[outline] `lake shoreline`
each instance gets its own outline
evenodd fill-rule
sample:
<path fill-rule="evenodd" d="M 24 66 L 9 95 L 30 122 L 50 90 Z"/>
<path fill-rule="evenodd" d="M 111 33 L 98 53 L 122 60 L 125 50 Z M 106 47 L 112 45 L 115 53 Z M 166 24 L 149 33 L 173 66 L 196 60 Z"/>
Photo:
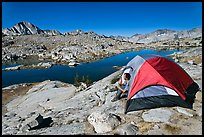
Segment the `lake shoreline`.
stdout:
<path fill-rule="evenodd" d="M 15 69 L 11 69 L 11 71 L 14 70 L 31 69 L 46 68 L 52 67 L 48 65 L 47 66 L 45 65 L 40 66 L 37 64 L 42 63 L 50 63 L 52 65 L 65 65 L 70 66 L 68 62 L 62 62 L 64 61 L 59 62 L 53 61 L 55 60 L 47 59 L 42 60 L 38 58 L 39 59 L 35 58 L 33 61 L 32 58 L 27 59 L 19 60 L 18 60 L 14 62 L 4 62 L 1 64 L 6 64 L 10 65 L 15 64 L 19 64 L 24 65 L 20 67 Z M 146 50 L 159 51 L 173 51 L 171 50 L 183 51 L 180 49 L 181 50 L 176 49 L 166 50 L 168 49 L 163 50 L 160 48 L 155 49 L 153 48 L 139 49 L 137 48 L 135 49 L 122 51 L 122 52 L 117 53 L 104 56 L 98 56 L 96 59 L 96 57 L 92 59 L 86 60 L 84 60 L 76 61 L 80 64 L 85 64 L 94 62 L 98 61 L 115 56 L 120 54 L 124 54 L 128 52 L 138 52 L 142 50 Z M 28 59 L 29 60 L 28 62 L 30 63 L 23 64 L 24 60 L 26 63 Z M 8 71 L 10 70 L 5 70 Z M 3 71 L 5 71 L 4 69 Z"/>
<path fill-rule="evenodd" d="M 81 63 L 75 66 L 70 66 L 66 64 L 60 64 L 53 62 L 42 62 L 30 65 L 26 65 L 18 64 L 11 66 L 7 67 L 3 65 L 3 67 L 2 71 L 3 75 L 2 78 L 6 81 L 3 81 L 3 85 L 1 86 L 5 87 L 9 85 L 12 85 L 12 83 L 19 83 L 34 82 L 42 81 L 47 79 L 54 80 L 54 79 L 59 80 L 73 84 L 74 83 L 74 79 L 78 72 L 80 77 L 87 77 L 87 76 L 91 77 L 91 81 L 96 81 L 114 72 L 119 68 L 123 66 L 135 56 L 141 54 L 160 54 L 158 55 L 169 57 L 169 54 L 171 54 L 175 52 L 180 52 L 176 50 L 164 51 L 159 51 L 147 49 L 145 49 L 137 52 L 135 51 L 131 51 L 125 52 L 97 60 L 95 60 L 91 62 Z M 17 81 L 17 79 L 9 80 L 8 77 L 17 77 L 21 78 Z M 33 80 L 26 78 L 28 77 L 33 78 Z M 95 70 L 91 71 L 90 70 L 90 69 L 94 69 Z M 95 76 L 99 74 L 99 77 Z M 107 69 L 102 69 L 104 67 Z M 20 77 L 23 75 L 25 77 Z M 56 76 L 53 75 L 56 73 Z M 36 62 L 38 61 L 33 61 Z M 104 66 L 102 67 L 99 66 Z"/>

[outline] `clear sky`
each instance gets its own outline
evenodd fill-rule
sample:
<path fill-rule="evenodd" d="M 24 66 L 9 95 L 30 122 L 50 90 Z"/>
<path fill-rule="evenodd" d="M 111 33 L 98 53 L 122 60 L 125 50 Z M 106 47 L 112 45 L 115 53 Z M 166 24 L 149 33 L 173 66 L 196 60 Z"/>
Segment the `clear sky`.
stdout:
<path fill-rule="evenodd" d="M 53 29 L 58 30 L 63 33 L 72 31 L 78 29 L 85 31 L 93 31 L 99 34 L 103 34 L 108 36 L 112 35 L 116 35 L 131 36 L 137 33 L 143 34 L 148 33 L 154 31 L 158 29 L 164 29 L 183 30 L 190 29 L 198 27 L 202 27 L 202 2 L 2 2 L 2 28 L 10 28 L 19 22 L 24 21 L 30 22 L 42 29 Z"/>

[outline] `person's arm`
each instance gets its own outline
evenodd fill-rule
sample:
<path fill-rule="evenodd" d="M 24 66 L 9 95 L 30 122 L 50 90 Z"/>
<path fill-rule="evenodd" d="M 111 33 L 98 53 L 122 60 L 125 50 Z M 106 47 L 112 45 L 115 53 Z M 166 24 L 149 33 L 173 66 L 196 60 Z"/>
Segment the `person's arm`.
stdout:
<path fill-rule="evenodd" d="M 118 85 L 118 89 L 120 89 L 123 93 L 129 90 L 129 81 L 126 81 L 125 84 L 125 88 L 123 89 L 119 86 Z"/>
<path fill-rule="evenodd" d="M 123 86 L 127 85 L 124 83 L 123 84 L 122 76 L 121 76 L 119 80 L 118 85 Z"/>
<path fill-rule="evenodd" d="M 126 90 L 122 89 L 119 85 L 116 87 L 124 93 Z"/>

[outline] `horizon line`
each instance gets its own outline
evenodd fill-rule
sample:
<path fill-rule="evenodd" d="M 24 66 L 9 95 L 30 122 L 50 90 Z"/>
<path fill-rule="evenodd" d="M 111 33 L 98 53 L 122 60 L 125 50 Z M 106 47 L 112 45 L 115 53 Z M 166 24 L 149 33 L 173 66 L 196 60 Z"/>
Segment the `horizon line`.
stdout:
<path fill-rule="evenodd" d="M 12 27 L 8 28 L 8 27 L 3 28 L 2 26 L 2 32 L 5 29 L 10 29 L 16 25 L 22 22 L 26 22 L 32 24 L 37 27 L 41 29 L 42 30 L 54 30 L 58 31 L 63 34 L 66 33 L 72 32 L 75 31 L 80 30 L 84 32 L 94 32 L 100 35 L 104 35 L 107 36 L 109 35 L 109 37 L 112 36 L 122 36 L 129 37 L 133 36 L 137 34 L 144 35 L 155 32 L 155 31 L 162 30 L 180 31 L 190 30 L 198 28 L 201 28 L 202 30 L 202 26 L 196 27 L 187 28 L 183 29 L 180 28 L 180 29 L 166 27 L 158 28 L 153 29 L 153 28 L 145 31 L 145 29 L 138 29 L 141 30 L 139 31 L 143 30 L 142 34 L 141 31 L 140 33 L 136 32 L 135 33 L 131 32 L 134 34 L 125 34 L 127 35 L 122 34 L 104 34 L 104 32 L 102 33 L 103 32 L 98 32 L 102 30 L 97 31 L 97 28 L 96 30 L 92 29 L 88 29 L 90 30 L 80 28 L 76 29 L 65 30 L 59 29 L 43 29 L 40 27 L 28 21 L 21 21 L 17 23 L 15 23 Z M 120 30 L 121 28 L 117 29 L 113 29 L 116 30 Z M 129 32 L 130 31 L 126 31 L 125 33 Z M 108 29 L 108 31 L 112 30 L 110 29 Z M 111 32 L 107 32 L 110 33 L 111 33 Z"/>

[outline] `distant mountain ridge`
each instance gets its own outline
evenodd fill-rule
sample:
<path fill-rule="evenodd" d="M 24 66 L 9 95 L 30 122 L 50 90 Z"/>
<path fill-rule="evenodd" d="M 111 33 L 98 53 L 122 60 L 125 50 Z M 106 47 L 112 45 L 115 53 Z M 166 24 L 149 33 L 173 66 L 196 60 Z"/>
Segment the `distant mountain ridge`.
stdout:
<path fill-rule="evenodd" d="M 137 34 L 130 37 L 113 36 L 110 36 L 114 39 L 128 41 L 136 43 L 147 43 L 160 41 L 165 40 L 171 40 L 181 38 L 191 38 L 202 37 L 202 29 L 200 28 L 194 28 L 190 30 L 174 31 L 176 30 L 163 29 L 159 29 L 153 32 L 146 34 Z"/>
<path fill-rule="evenodd" d="M 118 40 L 127 41 L 135 43 L 147 43 L 160 41 L 165 40 L 171 40 L 181 38 L 191 38 L 202 37 L 202 29 L 200 28 L 194 28 L 190 30 L 174 31 L 176 30 L 164 29 L 159 29 L 153 32 L 145 34 L 136 34 L 130 37 L 122 36 L 110 36 L 110 38 Z M 92 33 L 99 36 L 100 38 L 100 35 L 99 35 L 94 32 L 88 32 L 88 33 L 81 31 L 83 30 L 78 30 L 71 32 L 62 33 L 56 30 L 43 30 L 36 26 L 28 22 L 20 22 L 16 24 L 11 28 L 2 29 L 2 34 L 3 36 L 8 35 L 30 35 L 37 34 L 56 35 L 71 35 L 75 34 L 79 35 L 84 34 L 88 34 Z M 105 37 L 105 35 L 101 36 L 104 37 Z"/>

